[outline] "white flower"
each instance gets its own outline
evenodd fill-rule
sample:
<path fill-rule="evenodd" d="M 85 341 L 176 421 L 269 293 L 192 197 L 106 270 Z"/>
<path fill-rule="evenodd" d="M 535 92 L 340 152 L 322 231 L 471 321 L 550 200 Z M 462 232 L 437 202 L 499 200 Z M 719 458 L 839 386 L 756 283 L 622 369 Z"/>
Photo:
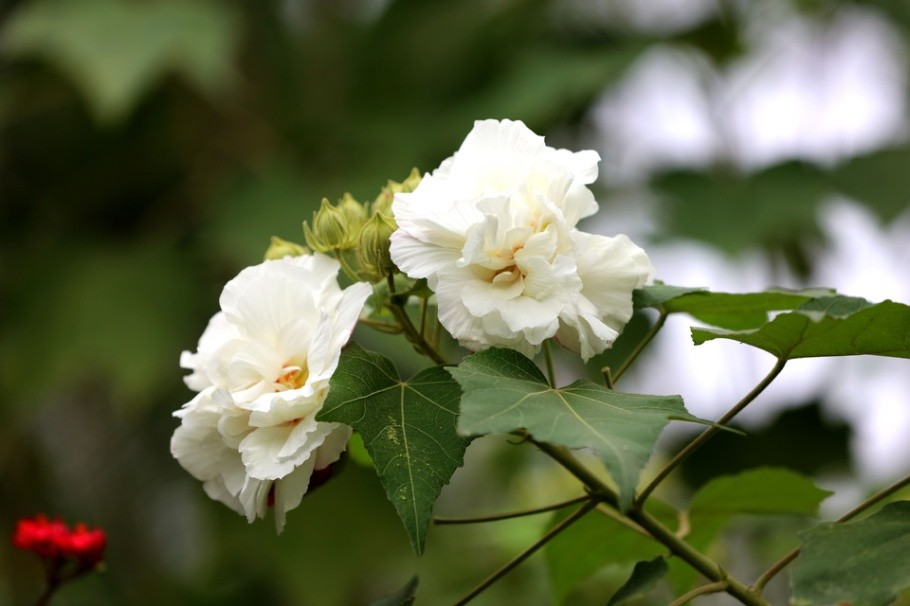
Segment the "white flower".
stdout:
<path fill-rule="evenodd" d="M 596 212 L 598 206 L 587 186 L 596 179 L 599 156 L 593 151 L 571 152 L 546 146 L 543 138 L 534 134 L 521 121 L 477 121 L 458 151 L 422 180 L 414 192 L 396 194 L 392 209 L 399 228 L 391 237 L 391 255 L 397 266 L 411 278 L 426 278 L 437 297 L 441 324 L 465 346 L 473 350 L 494 346 L 508 347 L 533 357 L 545 339 L 555 336 L 559 342 L 587 359 L 611 345 L 632 315 L 631 292 L 649 281 L 654 270 L 645 252 L 624 236 L 610 237 L 583 233 L 575 228 L 579 220 Z"/>
<path fill-rule="evenodd" d="M 174 414 L 182 420 L 171 441 L 172 454 L 193 475 L 204 482 L 206 493 L 252 519 L 263 516 L 274 501 L 276 527 L 283 528 L 286 512 L 298 505 L 307 489 L 312 472 L 326 467 L 339 458 L 351 433 L 350 427 L 314 420 L 323 404 L 343 346 L 348 340 L 371 288 L 362 282 L 341 290 L 337 282 L 338 262 L 319 254 L 268 261 L 245 269 L 225 286 L 220 300 L 221 311 L 212 318 L 199 341 L 197 353 L 183 352 L 180 365 L 193 371 L 185 381 L 200 394 Z"/>

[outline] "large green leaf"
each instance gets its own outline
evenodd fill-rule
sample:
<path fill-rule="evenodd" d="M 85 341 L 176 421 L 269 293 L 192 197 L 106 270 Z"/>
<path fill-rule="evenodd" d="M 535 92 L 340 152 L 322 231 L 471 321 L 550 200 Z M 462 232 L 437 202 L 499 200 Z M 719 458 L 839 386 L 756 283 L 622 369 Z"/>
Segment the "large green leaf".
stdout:
<path fill-rule="evenodd" d="M 849 603 L 856 606 L 876 606 L 888 604 L 902 591 L 910 586 L 910 500 L 890 504 L 869 518 L 841 524 L 824 523 L 802 533 L 803 544 L 799 558 L 794 562 L 791 577 L 794 604 L 822 604 Z"/>
<path fill-rule="evenodd" d="M 785 468 L 762 467 L 748 470 L 735 474 L 716 477 L 700 488 L 691 501 L 687 514 L 689 530 L 684 539 L 698 550 L 707 550 L 721 534 L 733 521 L 735 516 L 744 514 L 761 515 L 782 515 L 814 517 L 821 502 L 832 493 L 816 487 L 810 478 Z M 678 561 L 671 560 L 670 581 L 678 591 L 685 591 L 691 588 L 698 574 L 688 566 L 680 566 Z"/>
<path fill-rule="evenodd" d="M 235 16 L 225 4 L 200 0 L 165 0 L 158 2 L 133 2 L 118 0 L 81 0 L 77 1 L 40 0 L 24 4 L 14 15 L 2 31 L 2 49 L 4 53 L 40 57 L 56 66 L 78 85 L 99 121 L 112 121 L 124 117 L 147 91 L 169 72 L 179 72 L 205 93 L 221 93 L 232 76 L 232 63 L 239 32 Z"/>
<path fill-rule="evenodd" d="M 687 313 L 710 325 L 732 330 L 739 330 L 759 327 L 768 321 L 770 312 L 792 310 L 818 297 L 826 297 L 835 294 L 831 289 L 812 289 L 797 291 L 782 289 L 776 289 L 755 293 L 734 293 L 712 292 L 702 289 L 688 288 L 657 284 L 635 291 L 634 296 L 638 308 L 652 307 L 666 313 Z"/>
<path fill-rule="evenodd" d="M 587 578 L 604 566 L 612 564 L 627 565 L 667 554 L 666 547 L 623 524 L 603 515 L 587 515 L 577 521 L 551 540 L 544 549 L 551 587 L 555 601 L 562 603 L 578 583 Z M 653 498 L 648 500 L 646 507 L 649 512 L 670 528 L 676 527 L 678 513 L 671 507 Z M 570 514 L 567 510 L 554 515 L 553 526 Z"/>
<path fill-rule="evenodd" d="M 465 358 L 458 367 L 449 369 L 464 391 L 461 401 L 461 415 L 458 422 L 458 431 L 465 435 L 479 435 L 525 429 L 536 439 L 572 448 L 590 448 L 604 460 L 619 489 L 620 505 L 624 509 L 630 505 L 641 471 L 651 454 L 658 435 L 671 418 L 696 420 L 686 411 L 680 396 L 656 396 L 619 393 L 587 380 L 580 380 L 564 388 L 551 388 L 538 368 L 526 357 L 511 350 L 492 348 Z"/>
<path fill-rule="evenodd" d="M 367 351 L 352 342 L 344 351 L 331 381 L 330 393 L 317 418 L 322 421 L 339 422 L 350 425 L 362 435 L 364 443 L 387 495 L 398 513 L 408 533 L 415 552 L 422 552 L 435 501 L 444 485 L 448 483 L 455 470 L 462 465 L 464 452 L 470 441 L 456 434 L 455 423 L 458 412 L 459 386 L 441 366 L 425 369 L 407 381 L 402 381 L 391 361 L 380 354 Z"/>
<path fill-rule="evenodd" d="M 910 306 L 889 301 L 873 305 L 861 299 L 838 296 L 813 299 L 793 311 L 779 315 L 759 328 L 733 331 L 704 328 L 693 328 L 692 333 L 694 344 L 700 344 L 712 339 L 723 338 L 754 346 L 769 352 L 780 359 L 856 355 L 862 354 L 910 358 Z"/>

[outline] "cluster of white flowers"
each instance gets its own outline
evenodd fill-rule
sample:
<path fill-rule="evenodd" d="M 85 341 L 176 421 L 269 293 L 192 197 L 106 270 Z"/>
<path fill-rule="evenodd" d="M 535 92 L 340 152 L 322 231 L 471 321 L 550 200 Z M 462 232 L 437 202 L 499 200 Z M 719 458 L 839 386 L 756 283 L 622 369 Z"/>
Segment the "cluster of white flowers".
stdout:
<path fill-rule="evenodd" d="M 287 257 L 246 268 L 225 286 L 220 299 L 221 311 L 211 319 L 198 344 L 197 353 L 183 352 L 181 366 L 193 371 L 185 379 L 188 386 L 200 393 L 174 415 L 182 419 L 171 440 L 171 453 L 187 471 L 204 483 L 205 492 L 253 521 L 273 507 L 279 533 L 284 525 L 286 512 L 296 507 L 308 489 L 313 473 L 336 462 L 345 448 L 352 430 L 344 424 L 317 422 L 315 417 L 323 404 L 343 346 L 348 340 L 371 289 L 366 283 L 357 283 L 342 291 L 337 282 L 338 262 L 321 254 Z"/>
<path fill-rule="evenodd" d="M 392 209 L 399 228 L 391 237 L 391 256 L 396 265 L 411 278 L 426 278 L 438 301 L 440 322 L 464 346 L 473 350 L 494 346 L 511 348 L 533 357 L 547 338 L 555 337 L 562 345 L 580 354 L 586 360 L 610 346 L 633 313 L 631 292 L 651 281 L 653 268 L 645 252 L 623 235 L 609 237 L 581 232 L 576 227 L 579 220 L 596 212 L 598 206 L 588 186 L 596 179 L 599 156 L 595 151 L 572 152 L 549 147 L 520 121 L 478 120 L 458 151 L 431 174 L 425 176 L 414 192 L 396 194 Z"/>

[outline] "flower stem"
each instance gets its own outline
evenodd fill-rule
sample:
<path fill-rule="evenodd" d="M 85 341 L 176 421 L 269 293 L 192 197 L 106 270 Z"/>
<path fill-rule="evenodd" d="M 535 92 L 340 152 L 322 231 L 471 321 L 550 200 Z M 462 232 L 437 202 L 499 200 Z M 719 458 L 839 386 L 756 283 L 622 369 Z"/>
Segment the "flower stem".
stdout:
<path fill-rule="evenodd" d="M 544 355 L 547 375 L 550 387 L 554 388 L 556 387 L 555 372 L 549 340 L 545 340 L 543 344 Z"/>
<path fill-rule="evenodd" d="M 719 581 L 697 587 L 673 600 L 668 606 L 681 606 L 696 597 L 725 591 L 728 585 L 728 581 Z"/>
<path fill-rule="evenodd" d="M 593 498 L 589 495 L 584 495 L 569 500 L 541 507 L 499 514 L 466 518 L 456 518 L 434 517 L 433 522 L 438 525 L 445 525 L 468 524 L 489 522 L 510 519 L 558 510 L 569 506 L 575 504 L 590 500 Z"/>
<path fill-rule="evenodd" d="M 624 515 L 640 526 L 654 539 L 668 548 L 670 552 L 686 562 L 711 581 L 726 583 L 724 591 L 735 597 L 748 606 L 770 606 L 765 600 L 742 583 L 731 577 L 714 561 L 699 552 L 688 543 L 678 537 L 656 518 L 644 510 L 634 508 Z M 542 442 L 538 442 L 530 438 L 529 440 L 582 482 L 591 492 L 593 496 L 618 509 L 618 495 L 587 468 L 567 449 Z"/>
<path fill-rule="evenodd" d="M 653 339 L 663 326 L 665 324 L 668 314 L 662 311 L 643 339 L 637 344 L 635 348 L 622 364 L 616 372 L 611 375 L 612 384 L 615 384 Z"/>
<path fill-rule="evenodd" d="M 645 501 L 653 491 L 672 471 L 719 431 L 765 390 L 782 371 L 786 363 L 786 359 L 780 357 L 774 366 L 756 386 L 714 424 L 706 429 L 676 455 L 672 459 L 640 493 L 633 504 L 634 508 L 641 509 Z"/>
<path fill-rule="evenodd" d="M 387 305 L 401 326 L 406 338 L 420 350 L 437 364 L 443 365 L 448 364 L 446 360 L 436 348 L 432 346 L 416 328 L 402 305 L 395 300 L 396 293 L 393 274 L 389 273 L 387 277 L 390 293 L 390 297 Z"/>
<path fill-rule="evenodd" d="M 910 485 L 910 474 L 874 494 L 852 509 L 835 520 L 836 524 L 846 522 L 904 487 Z M 794 560 L 800 553 L 800 548 L 796 547 L 781 558 L 765 571 L 752 586 L 753 591 L 761 593 L 768 582 Z"/>
<path fill-rule="evenodd" d="M 560 533 L 596 507 L 598 503 L 597 499 L 590 498 L 586 503 L 543 535 L 539 540 L 501 567 L 454 604 L 454 606 L 462 606 L 470 601 L 529 557 Z"/>

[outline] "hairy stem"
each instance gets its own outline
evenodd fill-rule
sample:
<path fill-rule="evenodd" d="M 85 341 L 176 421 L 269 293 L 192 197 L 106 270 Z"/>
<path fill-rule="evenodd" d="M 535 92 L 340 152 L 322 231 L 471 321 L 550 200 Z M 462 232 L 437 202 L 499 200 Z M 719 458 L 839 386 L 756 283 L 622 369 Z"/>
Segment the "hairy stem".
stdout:
<path fill-rule="evenodd" d="M 615 373 L 612 373 L 611 381 L 614 385 L 653 339 L 663 326 L 667 318 L 667 312 L 660 312 L 660 314 L 643 339 L 637 345 Z"/>
<path fill-rule="evenodd" d="M 723 591 L 735 597 L 748 606 L 770 606 L 765 600 L 742 583 L 730 577 L 726 573 L 716 562 L 699 552 L 645 510 L 633 508 L 625 515 L 645 530 L 651 537 L 668 548 L 670 552 L 686 562 L 712 582 L 723 582 L 727 585 Z M 583 483 L 591 492 L 592 496 L 618 509 L 618 496 L 615 491 L 604 483 L 565 448 L 556 446 L 543 442 L 539 442 L 529 438 L 539 449 L 552 458 Z"/>
<path fill-rule="evenodd" d="M 453 606 L 461 606 L 467 603 L 509 572 L 516 567 L 560 533 L 597 506 L 598 500 L 591 498 L 577 510 L 551 529 L 536 542 L 500 568 L 458 601 Z"/>
<path fill-rule="evenodd" d="M 645 501 L 657 486 L 680 464 L 717 433 L 754 400 L 770 385 L 783 369 L 787 359 L 779 358 L 773 367 L 758 384 L 714 424 L 706 429 L 684 448 L 672 458 L 641 492 L 635 500 L 634 508 L 641 509 Z"/>
<path fill-rule="evenodd" d="M 843 523 L 851 519 L 904 487 L 910 485 L 910 476 L 906 476 L 874 494 L 849 511 L 838 518 L 834 523 Z M 777 561 L 758 578 L 752 586 L 754 591 L 761 593 L 768 582 L 800 555 L 800 547 L 793 549 Z"/>
<path fill-rule="evenodd" d="M 589 495 L 584 495 L 572 499 L 546 506 L 501 514 L 463 518 L 434 517 L 433 522 L 438 525 L 445 525 L 468 524 L 489 522 L 510 519 L 538 514 L 558 510 L 579 503 L 591 500 L 593 498 Z"/>

